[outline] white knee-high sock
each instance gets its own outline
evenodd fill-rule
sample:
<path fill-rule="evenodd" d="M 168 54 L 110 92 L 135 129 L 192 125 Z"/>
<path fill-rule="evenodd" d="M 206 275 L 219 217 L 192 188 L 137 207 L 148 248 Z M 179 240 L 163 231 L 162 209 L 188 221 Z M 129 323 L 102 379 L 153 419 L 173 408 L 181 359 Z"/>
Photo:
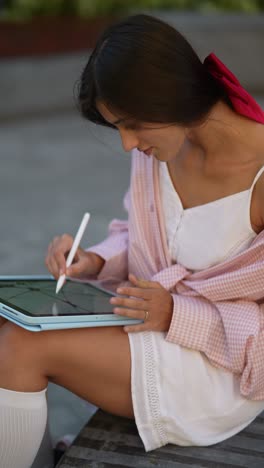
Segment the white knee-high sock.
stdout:
<path fill-rule="evenodd" d="M 28 393 L 12 391 L 0 388 L 0 468 L 30 468 L 34 460 L 41 443 L 45 430 L 47 418 L 46 388 L 39 392 Z"/>

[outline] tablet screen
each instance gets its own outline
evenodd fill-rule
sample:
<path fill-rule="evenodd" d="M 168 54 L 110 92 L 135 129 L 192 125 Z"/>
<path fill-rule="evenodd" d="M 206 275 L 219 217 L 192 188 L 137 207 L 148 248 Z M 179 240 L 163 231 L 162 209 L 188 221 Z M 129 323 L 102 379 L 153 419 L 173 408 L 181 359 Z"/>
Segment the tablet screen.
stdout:
<path fill-rule="evenodd" d="M 63 287 L 58 294 L 55 293 L 56 285 L 56 281 L 47 279 L 39 280 L 35 279 L 24 280 L 0 280 L 0 301 L 8 306 L 13 307 L 17 310 L 29 316 L 71 315 L 92 314 L 109 314 L 113 313 L 113 306 L 108 302 L 112 294 L 100 290 L 89 284 L 67 280 Z"/>

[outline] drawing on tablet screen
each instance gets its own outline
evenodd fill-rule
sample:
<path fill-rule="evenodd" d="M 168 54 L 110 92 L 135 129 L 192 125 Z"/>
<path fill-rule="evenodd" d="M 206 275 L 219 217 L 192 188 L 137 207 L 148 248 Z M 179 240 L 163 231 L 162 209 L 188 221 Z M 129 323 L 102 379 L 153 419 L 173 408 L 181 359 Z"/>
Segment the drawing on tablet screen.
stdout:
<path fill-rule="evenodd" d="M 55 315 L 89 314 L 94 313 L 113 313 L 113 307 L 109 302 L 110 296 L 105 292 L 96 289 L 86 283 L 68 281 L 57 295 L 55 292 L 55 282 L 50 280 L 28 280 L 10 281 L 9 279 L 8 283 L 0 280 L 0 299 L 7 301 L 10 305 L 26 311 L 35 316 Z"/>

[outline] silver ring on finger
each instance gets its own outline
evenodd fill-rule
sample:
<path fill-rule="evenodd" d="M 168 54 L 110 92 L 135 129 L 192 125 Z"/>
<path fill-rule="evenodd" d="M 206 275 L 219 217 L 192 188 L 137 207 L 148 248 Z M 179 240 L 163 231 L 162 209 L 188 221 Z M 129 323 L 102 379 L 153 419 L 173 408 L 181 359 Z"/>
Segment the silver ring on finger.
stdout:
<path fill-rule="evenodd" d="M 148 320 L 149 316 L 149 311 L 145 311 L 144 323 L 145 322 Z"/>

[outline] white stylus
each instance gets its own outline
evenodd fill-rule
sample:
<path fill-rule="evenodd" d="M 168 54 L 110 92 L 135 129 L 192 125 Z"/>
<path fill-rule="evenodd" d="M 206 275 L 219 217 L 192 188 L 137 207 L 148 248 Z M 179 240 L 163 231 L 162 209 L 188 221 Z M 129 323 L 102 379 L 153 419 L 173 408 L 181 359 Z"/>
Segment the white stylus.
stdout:
<path fill-rule="evenodd" d="M 66 268 L 70 267 L 80 243 L 82 237 L 86 227 L 90 218 L 90 214 L 89 213 L 85 213 L 77 233 L 66 261 Z M 59 277 L 56 288 L 56 294 L 58 293 L 63 285 L 66 278 L 66 277 L 65 273 Z"/>

